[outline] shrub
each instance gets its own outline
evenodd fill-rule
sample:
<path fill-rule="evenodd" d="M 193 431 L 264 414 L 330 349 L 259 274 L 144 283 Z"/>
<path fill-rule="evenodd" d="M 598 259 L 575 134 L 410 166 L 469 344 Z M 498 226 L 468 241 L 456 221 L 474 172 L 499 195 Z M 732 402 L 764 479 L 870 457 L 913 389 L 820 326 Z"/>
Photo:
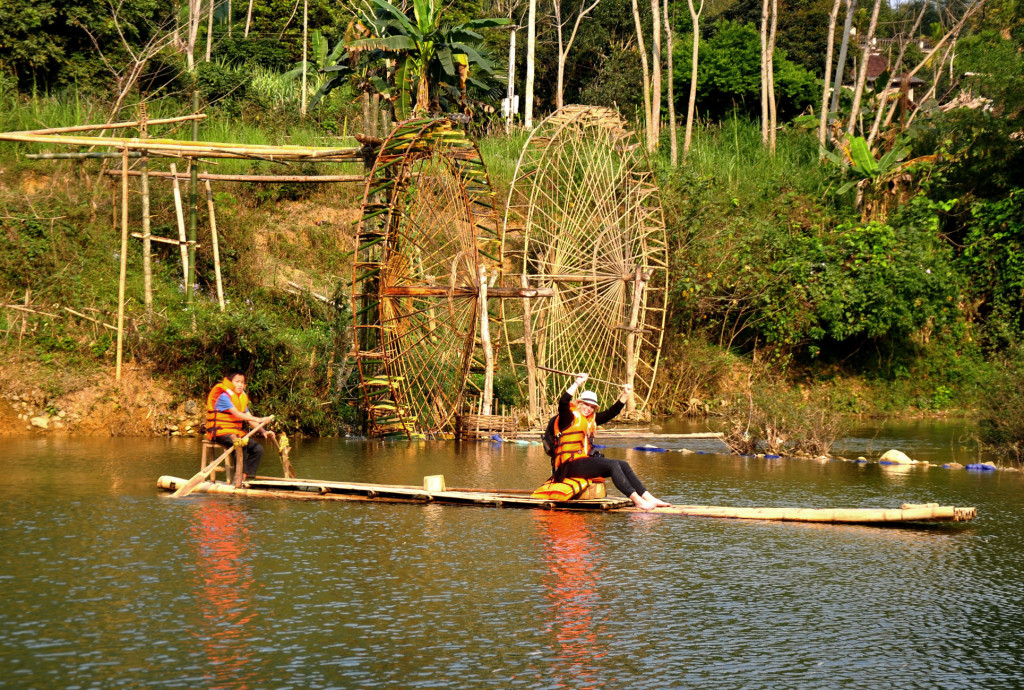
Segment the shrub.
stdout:
<path fill-rule="evenodd" d="M 1012 456 L 1019 461 L 1024 459 L 1024 349 L 1019 346 L 1003 360 L 1003 367 L 998 367 L 993 371 L 989 384 L 983 392 L 979 415 L 979 441 L 983 449 Z"/>
<path fill-rule="evenodd" d="M 837 412 L 829 399 L 810 395 L 806 399 L 799 390 L 783 390 L 772 382 L 765 382 L 754 387 L 748 395 L 735 397 L 728 406 L 726 416 L 716 424 L 725 435 L 723 439 L 734 453 L 741 454 L 755 453 L 827 455 L 835 442 L 847 432 L 848 424 L 843 415 Z"/>

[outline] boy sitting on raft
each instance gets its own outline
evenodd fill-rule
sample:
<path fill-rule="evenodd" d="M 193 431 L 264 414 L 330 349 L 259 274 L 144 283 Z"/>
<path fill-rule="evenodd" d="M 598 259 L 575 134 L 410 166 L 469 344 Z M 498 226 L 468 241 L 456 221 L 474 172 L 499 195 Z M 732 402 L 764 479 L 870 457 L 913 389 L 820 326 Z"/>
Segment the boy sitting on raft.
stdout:
<path fill-rule="evenodd" d="M 607 458 L 593 450 L 593 440 L 597 426 L 604 424 L 616 417 L 623 408 L 633 390 L 631 384 L 625 384 L 618 400 L 608 409 L 597 412 L 598 398 L 594 391 L 584 391 L 574 403 L 572 398 L 590 376 L 582 372 L 560 397 L 554 430 L 556 441 L 553 459 L 554 479 L 561 481 L 568 477 L 587 479 L 610 477 L 615 487 L 632 501 L 637 508 L 645 510 L 672 505 L 657 498 L 647 491 L 626 461 Z"/>

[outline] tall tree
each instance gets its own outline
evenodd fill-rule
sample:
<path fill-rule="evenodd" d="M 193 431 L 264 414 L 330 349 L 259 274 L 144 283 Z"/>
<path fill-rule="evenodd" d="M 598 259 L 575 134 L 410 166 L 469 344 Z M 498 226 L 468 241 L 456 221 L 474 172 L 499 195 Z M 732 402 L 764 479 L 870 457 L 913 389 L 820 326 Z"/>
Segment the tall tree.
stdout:
<path fill-rule="evenodd" d="M 669 0 L 664 0 L 663 4 L 664 20 L 667 44 L 667 72 L 668 102 L 670 137 L 670 163 L 674 168 L 678 163 L 678 143 L 674 93 L 673 34 L 669 11 Z M 688 0 L 690 4 L 692 13 L 692 0 Z M 688 122 L 692 121 L 692 115 Z"/>
<path fill-rule="evenodd" d="M 564 104 L 563 100 L 564 94 L 564 79 L 566 60 L 577 35 L 582 20 L 599 4 L 600 0 L 594 0 L 592 4 L 588 5 L 584 1 L 579 7 L 571 33 L 567 40 L 564 39 L 563 32 L 566 21 L 562 20 L 562 0 L 552 0 L 558 45 L 556 94 L 556 108 L 561 108 Z"/>
<path fill-rule="evenodd" d="M 837 61 L 836 70 L 829 109 L 830 114 L 838 112 L 838 108 L 843 76 L 849 44 L 852 33 L 852 21 L 856 0 L 845 0 L 846 10 L 843 32 L 839 56 Z"/>
<path fill-rule="evenodd" d="M 651 0 L 652 18 L 652 54 L 651 75 L 652 103 L 651 107 L 652 133 L 653 142 L 650 147 L 652 151 L 657 149 L 660 139 L 662 91 L 661 87 L 662 69 L 661 28 L 659 0 Z"/>
<path fill-rule="evenodd" d="M 535 73 L 536 35 L 536 0 L 529 0 L 527 35 L 526 71 L 525 80 L 525 118 L 524 122 L 527 129 L 531 129 L 533 124 L 534 89 Z"/>
<path fill-rule="evenodd" d="M 776 100 L 774 59 L 777 35 L 778 15 L 778 0 L 771 0 L 771 25 L 768 43 L 766 75 L 768 91 L 769 117 L 769 150 L 774 154 L 776 147 L 777 123 L 777 104 Z"/>
<path fill-rule="evenodd" d="M 861 102 L 866 82 L 870 54 L 873 48 L 872 44 L 876 29 L 882 0 L 875 0 L 869 25 L 868 33 L 864 38 L 864 43 L 858 77 L 856 82 L 847 130 L 851 135 L 855 132 L 855 128 L 860 114 Z"/>
<path fill-rule="evenodd" d="M 828 108 L 833 55 L 835 34 L 839 8 L 843 0 L 835 0 L 829 17 L 828 34 L 824 73 L 818 135 L 820 156 L 824 158 L 826 142 L 826 135 L 828 124 Z"/>
<path fill-rule="evenodd" d="M 639 8 L 637 0 L 632 0 L 632 5 L 637 41 L 638 50 L 640 58 L 643 78 L 642 82 L 644 106 L 644 114 L 646 141 L 648 150 L 653 151 L 656 147 L 657 141 L 654 135 L 650 70 L 649 68 L 643 34 L 643 30 Z"/>
<path fill-rule="evenodd" d="M 683 149 L 684 161 L 688 155 L 691 145 L 694 114 L 697 91 L 700 37 L 700 17 L 704 7 L 704 0 L 701 0 L 699 7 L 695 9 L 694 0 L 687 0 L 690 14 L 693 32 L 690 87 L 687 110 L 686 126 Z"/>

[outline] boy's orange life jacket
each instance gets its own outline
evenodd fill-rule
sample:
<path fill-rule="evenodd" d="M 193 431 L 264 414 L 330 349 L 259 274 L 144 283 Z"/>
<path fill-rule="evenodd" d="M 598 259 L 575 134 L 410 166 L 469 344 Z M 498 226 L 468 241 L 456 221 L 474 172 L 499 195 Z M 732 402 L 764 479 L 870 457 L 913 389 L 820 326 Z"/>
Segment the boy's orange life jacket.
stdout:
<path fill-rule="evenodd" d="M 248 396 L 244 393 L 237 393 L 231 381 L 226 378 L 213 387 L 207 398 L 206 413 L 206 420 L 207 438 L 214 440 L 217 436 L 232 435 L 238 437 L 244 436 L 243 424 L 242 420 L 235 418 L 228 412 L 217 412 L 216 407 L 217 401 L 222 393 L 228 394 L 235 409 L 241 412 L 246 412 L 248 408 Z"/>
<path fill-rule="evenodd" d="M 554 430 L 556 438 L 555 451 L 553 458 L 554 469 L 557 470 L 562 464 L 574 460 L 588 457 L 591 451 L 592 439 L 596 430 L 596 425 L 593 416 L 586 417 L 576 411 L 577 405 L 575 401 L 569 405 L 574 415 L 572 424 L 563 431 L 559 429 L 557 417 L 554 423 Z"/>

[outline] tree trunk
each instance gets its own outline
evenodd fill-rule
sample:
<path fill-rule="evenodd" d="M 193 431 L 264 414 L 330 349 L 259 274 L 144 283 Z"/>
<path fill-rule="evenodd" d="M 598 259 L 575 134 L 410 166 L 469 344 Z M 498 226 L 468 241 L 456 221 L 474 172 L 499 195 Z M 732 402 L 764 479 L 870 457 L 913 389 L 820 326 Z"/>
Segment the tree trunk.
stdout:
<path fill-rule="evenodd" d="M 829 109 L 830 114 L 838 112 L 838 104 L 842 86 L 842 82 L 851 31 L 853 12 L 856 5 L 856 0 L 846 0 L 846 16 L 844 22 L 843 36 L 839 55 L 836 67 L 836 72 L 830 104 Z"/>
<path fill-rule="evenodd" d="M 529 0 L 526 66 L 525 86 L 524 121 L 527 129 L 531 129 L 533 125 L 533 113 L 535 66 L 536 32 L 536 0 Z"/>
<path fill-rule="evenodd" d="M 763 145 L 768 146 L 769 140 L 768 128 L 769 124 L 768 89 L 767 71 L 768 67 L 768 31 L 770 0 L 762 0 L 762 11 L 760 32 L 761 54 L 761 132 Z"/>
<path fill-rule="evenodd" d="M 191 73 L 195 67 L 195 50 L 200 20 L 201 8 L 200 4 L 202 0 L 189 0 L 188 8 L 189 12 L 189 18 L 188 37 L 186 49 L 186 60 L 188 69 Z"/>
<path fill-rule="evenodd" d="M 248 5 L 245 28 L 243 37 L 247 38 L 249 34 L 251 23 L 253 7 L 254 0 L 249 0 Z"/>
<path fill-rule="evenodd" d="M 660 142 L 660 135 L 662 95 L 662 65 L 660 9 L 658 0 L 651 0 L 652 16 L 652 59 L 651 70 L 652 92 L 652 105 L 651 110 L 653 126 L 653 142 L 652 151 L 656 150 Z"/>
<path fill-rule="evenodd" d="M 227 0 L 227 9 L 228 27 L 227 31 L 228 37 L 232 36 L 233 13 L 232 4 L 232 0 Z"/>
<path fill-rule="evenodd" d="M 872 39 L 875 34 L 882 0 L 875 0 L 868 31 L 865 37 L 865 46 L 862 53 L 860 67 L 854 93 L 850 116 L 847 129 L 852 136 L 855 132 L 856 124 L 860 114 L 861 102 L 866 82 L 869 59 L 872 48 Z"/>
<path fill-rule="evenodd" d="M 672 167 L 676 167 L 678 163 L 678 146 L 677 127 L 674 96 L 673 35 L 670 19 L 668 0 L 663 0 L 664 21 L 667 43 L 667 79 L 668 101 L 670 136 L 670 162 Z M 688 118 L 688 122 L 692 122 L 692 114 Z M 693 54 L 696 56 L 696 49 Z"/>
<path fill-rule="evenodd" d="M 300 115 L 305 116 L 307 112 L 307 81 L 308 59 L 308 0 L 304 0 L 303 5 L 303 33 L 302 56 L 301 91 L 300 102 Z"/>
<path fill-rule="evenodd" d="M 643 36 L 641 19 L 637 0 L 632 0 L 632 6 L 642 71 L 643 83 L 644 114 L 647 148 L 651 151 L 654 140 L 652 125 L 652 112 L 651 93 L 650 74 Z"/>
<path fill-rule="evenodd" d="M 691 145 L 695 103 L 697 92 L 697 82 L 699 59 L 699 21 L 704 5 L 703 0 L 699 9 L 695 9 L 693 0 L 687 0 L 693 29 L 693 37 L 690 87 L 687 110 L 686 127 L 684 141 L 684 161 L 687 157 Z"/>
<path fill-rule="evenodd" d="M 561 0 L 552 0 L 554 13 L 557 39 L 557 66 L 556 89 L 556 110 L 563 108 L 564 67 L 565 69 L 566 53 L 563 46 L 563 27 L 561 17 Z"/>
<path fill-rule="evenodd" d="M 215 4 L 216 0 L 210 0 L 208 18 L 206 43 L 205 62 L 210 62 L 212 56 L 213 34 L 213 25 Z"/>
<path fill-rule="evenodd" d="M 508 112 L 506 119 L 506 130 L 509 131 L 512 125 L 514 119 L 515 73 L 516 39 L 516 29 L 512 28 L 510 38 L 508 75 L 507 84 Z"/>
<path fill-rule="evenodd" d="M 914 39 L 929 5 L 924 3 L 911 29 L 902 42 L 897 58 L 890 72 L 891 78 L 897 76 L 902 68 L 905 55 L 908 46 Z M 889 109 L 888 98 L 888 92 L 889 84 L 882 89 L 881 102 L 877 110 L 867 142 L 869 146 L 873 143 L 877 136 L 885 113 Z"/>
<path fill-rule="evenodd" d="M 820 112 L 819 132 L 818 130 L 820 158 L 824 158 L 828 120 L 829 87 L 831 79 L 835 34 L 839 8 L 843 0 L 835 0 L 829 18 L 827 45 L 823 85 L 823 93 Z"/>
<path fill-rule="evenodd" d="M 771 15 L 771 25 L 768 46 L 766 76 L 768 89 L 769 119 L 769 150 L 773 155 L 776 151 L 777 117 L 777 106 L 774 85 L 774 52 L 776 44 L 778 12 L 778 0 L 772 0 Z"/>

